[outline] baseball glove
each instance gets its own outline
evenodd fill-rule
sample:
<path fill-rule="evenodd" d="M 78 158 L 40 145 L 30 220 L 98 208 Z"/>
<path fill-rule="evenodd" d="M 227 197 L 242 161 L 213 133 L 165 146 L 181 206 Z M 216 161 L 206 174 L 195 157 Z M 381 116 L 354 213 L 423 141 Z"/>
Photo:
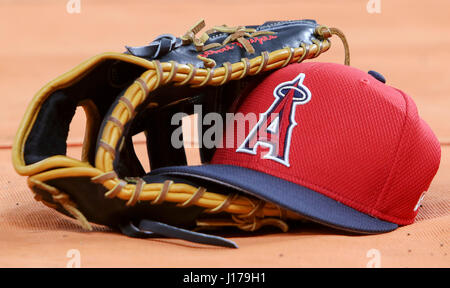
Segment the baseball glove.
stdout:
<path fill-rule="evenodd" d="M 152 169 L 173 165 L 186 165 L 185 149 L 171 146 L 171 136 L 176 128 L 169 123 L 176 112 L 192 114 L 195 105 L 202 105 L 202 112 L 226 113 L 271 70 L 316 57 L 330 48 L 329 37 L 337 34 L 342 40 L 346 49 L 345 64 L 349 63 L 348 44 L 339 30 L 320 25 L 311 20 L 268 22 L 259 26 L 217 26 L 197 37 L 198 32 L 205 26 L 202 20 L 181 37 L 163 34 L 148 45 L 140 47 L 127 47 L 126 53 L 105 53 L 92 58 L 54 80 L 39 91 L 30 104 L 18 131 L 13 149 L 13 162 L 17 173 L 28 176 L 28 184 L 38 200 L 55 209 L 78 220 L 85 229 L 92 230 L 91 222 L 119 229 L 125 234 L 135 237 L 173 237 L 201 243 L 235 247 L 234 243 L 221 237 L 192 231 L 204 227 L 235 226 L 243 230 L 254 231 L 265 225 L 273 225 L 287 231 L 286 219 L 301 219 L 297 214 L 248 195 L 234 193 L 209 185 L 207 189 L 196 183 L 174 178 L 166 179 L 144 170 L 133 148 L 132 136 L 145 131 L 147 138 L 147 148 Z M 87 121 L 81 161 L 66 156 L 68 131 L 77 106 L 82 106 L 86 113 Z M 208 162 L 213 149 L 201 148 L 200 153 L 203 162 Z"/>

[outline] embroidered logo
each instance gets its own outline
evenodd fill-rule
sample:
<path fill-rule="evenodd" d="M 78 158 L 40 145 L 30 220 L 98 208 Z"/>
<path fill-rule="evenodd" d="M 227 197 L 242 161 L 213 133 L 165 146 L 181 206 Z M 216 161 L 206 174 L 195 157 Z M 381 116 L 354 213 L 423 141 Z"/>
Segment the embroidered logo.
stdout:
<path fill-rule="evenodd" d="M 236 151 L 237 152 L 246 153 L 256 155 L 257 147 L 262 146 L 270 149 L 263 157 L 263 159 L 271 159 L 290 168 L 289 157 L 292 131 L 297 124 L 295 120 L 295 111 L 297 105 L 303 105 L 309 102 L 311 98 L 311 93 L 307 87 L 303 84 L 305 78 L 305 74 L 301 73 L 296 78 L 291 81 L 283 82 L 276 87 L 273 92 L 275 99 L 267 111 L 262 114 L 257 124 L 252 129 L 244 141 Z"/>

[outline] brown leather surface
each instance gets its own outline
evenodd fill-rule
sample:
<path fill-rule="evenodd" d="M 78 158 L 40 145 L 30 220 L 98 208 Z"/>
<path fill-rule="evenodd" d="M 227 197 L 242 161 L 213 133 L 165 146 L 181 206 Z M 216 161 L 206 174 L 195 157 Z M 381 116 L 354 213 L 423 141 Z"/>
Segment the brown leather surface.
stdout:
<path fill-rule="evenodd" d="M 0 260 L 0 267 L 67 267 L 72 249 L 79 251 L 81 267 L 328 267 L 365 267 L 372 262 L 374 249 L 379 252 L 380 267 L 449 267 L 450 211 L 450 89 L 448 77 L 450 73 L 450 52 L 447 48 L 450 23 L 448 16 L 449 2 L 437 0 L 411 2 L 406 0 L 382 1 L 381 14 L 370 14 L 366 12 L 367 1 L 355 0 L 345 1 L 345 5 L 337 1 L 258 1 L 257 5 L 248 1 L 212 1 L 206 5 L 200 0 L 186 1 L 174 0 L 171 4 L 142 1 L 81 1 L 81 14 L 66 13 L 66 1 L 38 1 L 0 2 L 0 85 L 4 102 L 0 107 Z M 361 69 L 378 71 L 386 77 L 387 83 L 403 90 L 413 97 L 423 118 L 429 123 L 442 143 L 442 164 L 424 200 L 415 223 L 387 234 L 368 236 L 350 236 L 316 225 L 310 225 L 282 234 L 224 234 L 240 245 L 239 249 L 217 248 L 170 239 L 145 240 L 129 238 L 96 225 L 93 232 L 84 232 L 76 222 L 35 201 L 26 184 L 26 178 L 18 176 L 12 169 L 10 145 L 27 105 L 35 92 L 47 82 L 95 54 L 107 51 L 124 51 L 123 45 L 143 45 L 162 33 L 181 35 L 200 18 L 205 18 L 207 26 L 225 24 L 232 26 L 248 23 L 260 24 L 267 20 L 312 18 L 323 24 L 340 28 L 346 33 L 351 49 L 352 65 Z M 342 63 L 344 52 L 339 41 L 333 41 L 334 46 L 317 60 Z M 69 143 L 79 143 L 84 135 L 83 114 L 78 114 L 71 128 Z M 68 154 L 79 158 L 81 147 L 70 147 Z M 137 144 L 139 154 L 145 155 L 143 144 Z M 235 11 L 253 11 L 240 14 Z"/>

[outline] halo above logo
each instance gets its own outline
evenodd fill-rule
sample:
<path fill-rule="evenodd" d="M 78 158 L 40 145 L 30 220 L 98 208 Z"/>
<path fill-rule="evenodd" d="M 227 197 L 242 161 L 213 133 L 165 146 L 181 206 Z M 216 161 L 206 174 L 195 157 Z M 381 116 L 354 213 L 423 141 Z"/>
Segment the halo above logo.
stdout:
<path fill-rule="evenodd" d="M 301 73 L 291 81 L 283 82 L 276 87 L 273 92 L 275 99 L 271 105 L 261 116 L 257 124 L 252 129 L 244 141 L 236 151 L 237 152 L 257 155 L 257 148 L 260 146 L 270 149 L 262 158 L 273 160 L 290 168 L 289 155 L 291 141 L 291 137 L 293 129 L 297 124 L 295 120 L 296 105 L 303 105 L 309 102 L 311 98 L 311 92 L 303 83 L 305 77 L 305 73 Z"/>

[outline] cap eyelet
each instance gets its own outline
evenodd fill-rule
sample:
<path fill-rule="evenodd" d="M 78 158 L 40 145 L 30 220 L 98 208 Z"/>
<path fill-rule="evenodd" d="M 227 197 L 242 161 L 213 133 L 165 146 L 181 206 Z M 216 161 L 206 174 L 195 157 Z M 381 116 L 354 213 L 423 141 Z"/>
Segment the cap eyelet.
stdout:
<path fill-rule="evenodd" d="M 370 84 L 370 80 L 365 78 L 361 79 L 360 82 L 362 82 L 364 84 L 369 85 Z"/>

